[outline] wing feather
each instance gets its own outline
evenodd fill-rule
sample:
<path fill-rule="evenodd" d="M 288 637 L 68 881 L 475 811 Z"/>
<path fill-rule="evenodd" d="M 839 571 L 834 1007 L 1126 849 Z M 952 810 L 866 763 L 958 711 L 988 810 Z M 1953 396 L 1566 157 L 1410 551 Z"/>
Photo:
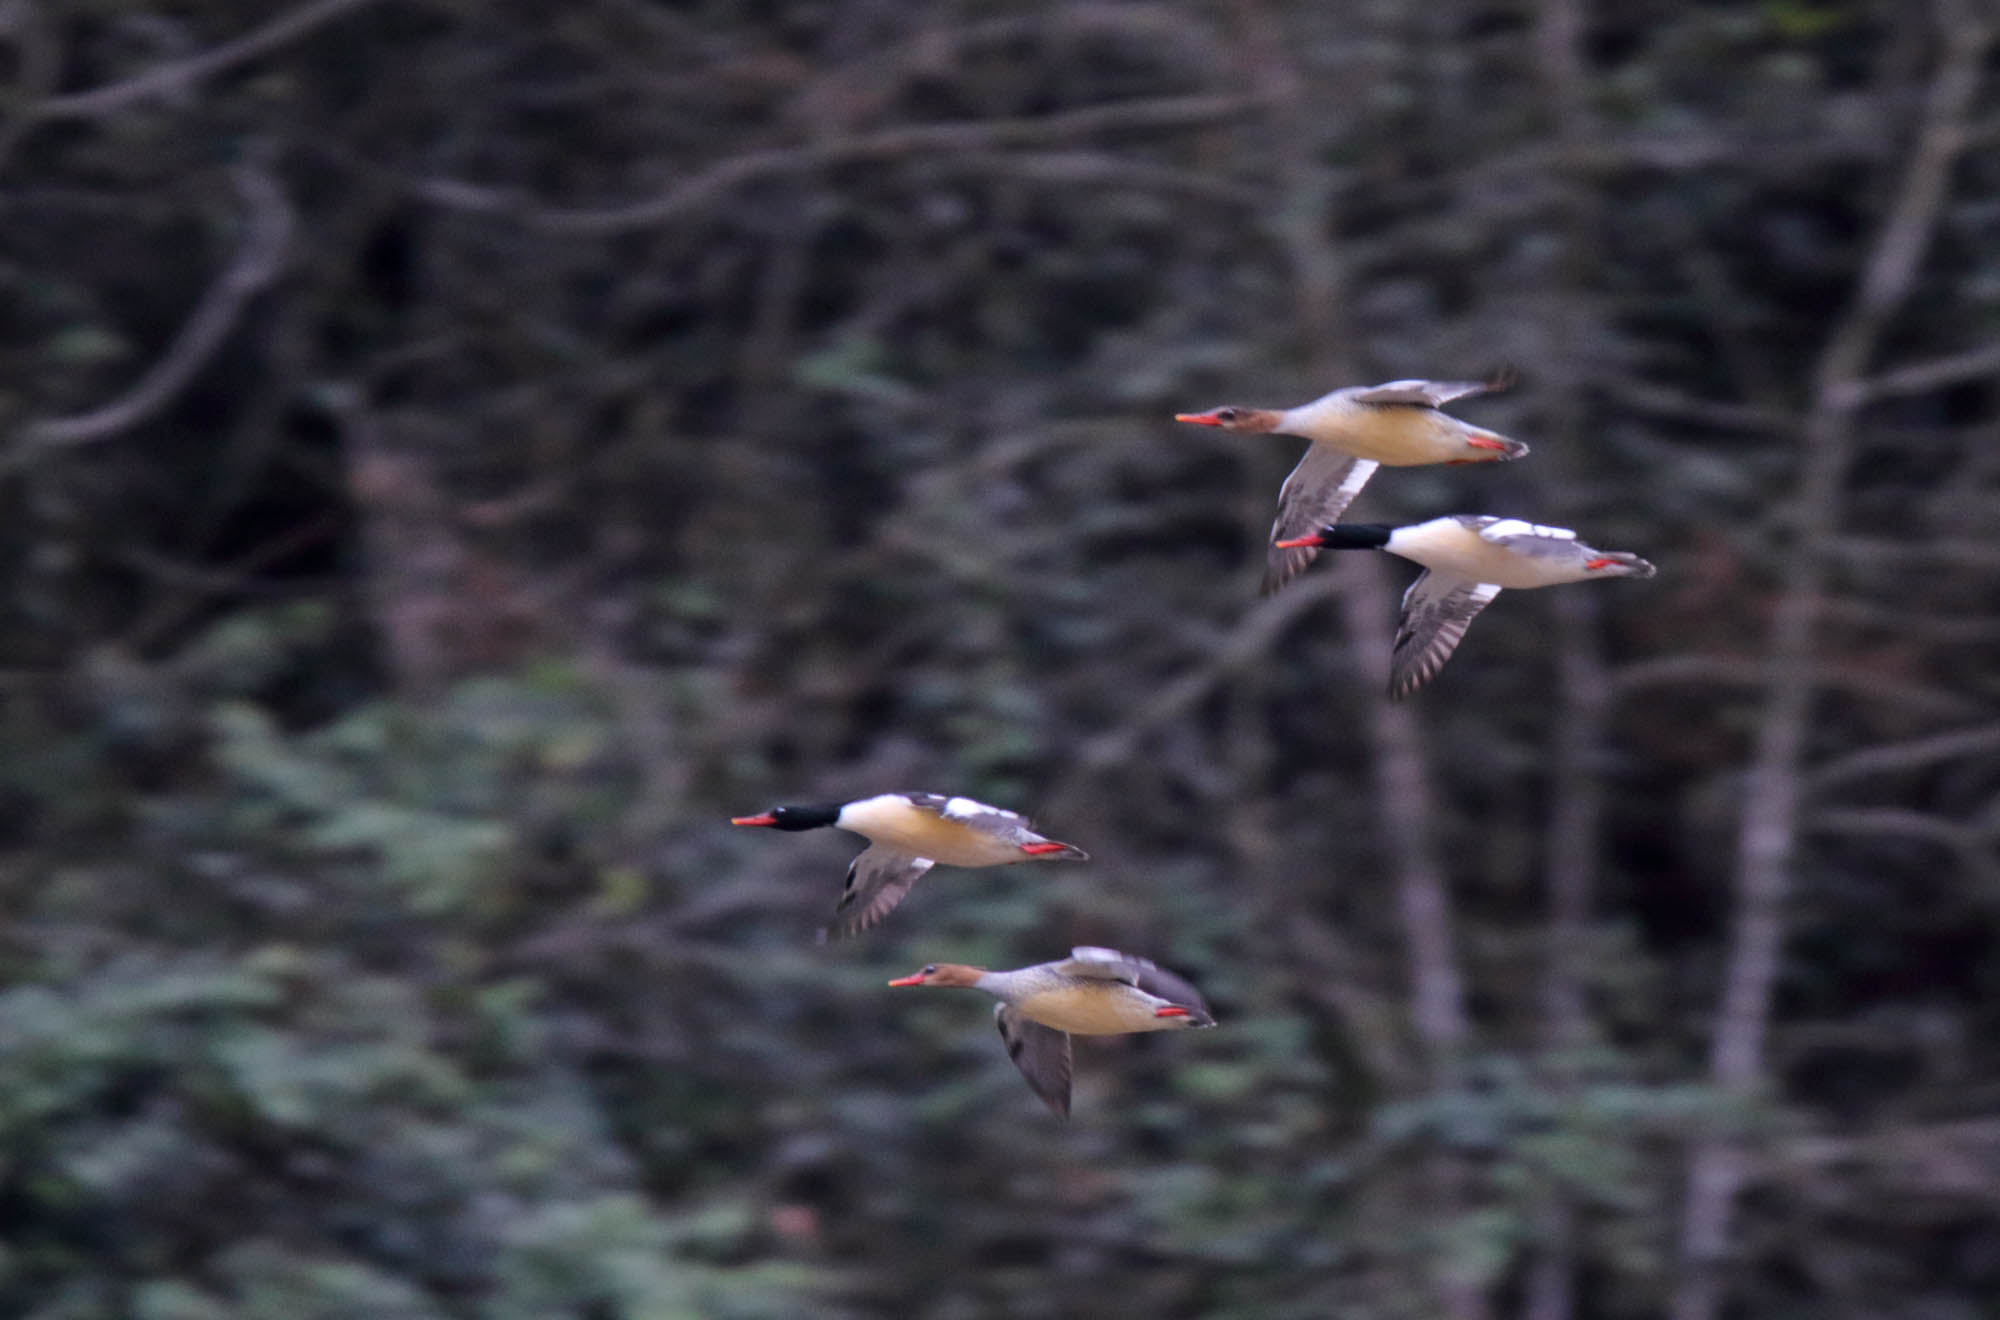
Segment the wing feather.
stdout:
<path fill-rule="evenodd" d="M 915 883 L 935 865 L 933 860 L 874 843 L 850 863 L 843 891 L 830 922 L 817 936 L 824 943 L 829 935 L 850 936 L 873 926 L 903 900 Z"/>
<path fill-rule="evenodd" d="M 1404 699 L 1434 677 L 1461 642 L 1472 620 L 1502 589 L 1497 585 L 1439 576 L 1428 569 L 1418 577 L 1405 594 L 1391 659 L 1390 694 L 1396 700 Z"/>
<path fill-rule="evenodd" d="M 1354 457 L 1317 443 L 1309 448 L 1282 486 L 1270 540 L 1274 542 L 1305 536 L 1337 521 L 1380 465 L 1376 461 Z M 1304 571 L 1320 553 L 1316 547 L 1281 548 L 1270 546 L 1261 594 L 1271 595 Z"/>
<path fill-rule="evenodd" d="M 1057 964 L 1054 970 L 1069 976 L 1117 980 L 1164 1001 L 1190 1009 L 1190 1016 L 1206 1020 L 1203 1025 L 1212 1025 L 1212 1015 L 1202 995 L 1192 984 L 1148 959 L 1102 947 L 1080 946 L 1072 949 L 1070 958 Z"/>
<path fill-rule="evenodd" d="M 1033 1092 L 1058 1115 L 1067 1117 L 1070 1111 L 1073 1067 L 1070 1034 L 1029 1020 L 1008 1004 L 996 1004 L 996 1023 L 1009 1055 Z"/>
<path fill-rule="evenodd" d="M 1513 382 L 1504 374 L 1484 380 L 1435 381 L 1416 379 L 1400 380 L 1360 389 L 1348 397 L 1355 403 L 1380 406 L 1411 406 L 1437 408 L 1455 399 L 1479 395 L 1504 389 Z"/>

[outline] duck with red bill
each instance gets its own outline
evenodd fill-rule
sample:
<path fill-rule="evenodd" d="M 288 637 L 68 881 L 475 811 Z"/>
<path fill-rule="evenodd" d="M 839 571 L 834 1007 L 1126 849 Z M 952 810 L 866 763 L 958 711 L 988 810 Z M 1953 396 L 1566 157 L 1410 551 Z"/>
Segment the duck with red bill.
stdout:
<path fill-rule="evenodd" d="M 1473 619 L 1504 589 L 1536 588 L 1608 577 L 1652 577 L 1654 565 L 1631 552 L 1598 550 L 1581 542 L 1573 530 L 1494 516 L 1454 515 L 1402 527 L 1365 524 L 1324 525 L 1311 534 L 1276 542 L 1277 549 L 1306 548 L 1317 550 L 1382 549 L 1426 567 L 1406 592 L 1390 662 L 1390 696 L 1400 700 L 1430 681 L 1455 651 Z"/>
<path fill-rule="evenodd" d="M 963 964 L 935 963 L 887 983 L 892 987 L 929 986 L 976 988 L 997 997 L 996 1022 L 1011 1057 L 1031 1088 L 1053 1111 L 1066 1116 L 1070 1109 L 1072 1065 L 1071 1034 L 1104 1035 L 1212 1027 L 1216 1021 L 1201 995 L 1189 982 L 1146 959 L 1104 948 L 1085 946 L 1072 949 L 1067 959 L 1011 970 L 993 971 Z"/>

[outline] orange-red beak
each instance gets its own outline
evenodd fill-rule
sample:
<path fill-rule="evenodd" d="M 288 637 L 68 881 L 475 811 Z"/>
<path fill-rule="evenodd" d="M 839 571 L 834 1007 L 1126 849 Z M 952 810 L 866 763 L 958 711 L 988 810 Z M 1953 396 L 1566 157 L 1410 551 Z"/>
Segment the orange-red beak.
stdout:
<path fill-rule="evenodd" d="M 1273 542 L 1275 548 L 1294 548 L 1317 547 L 1323 545 L 1323 538 L 1318 534 L 1303 537 Z"/>
<path fill-rule="evenodd" d="M 737 826 L 771 826 L 776 824 L 776 816 L 770 813 L 764 814 L 731 818 L 731 824 Z"/>
<path fill-rule="evenodd" d="M 891 987 L 900 987 L 925 984 L 925 975 L 920 972 L 891 980 L 887 984 Z"/>
<path fill-rule="evenodd" d="M 1220 419 L 1212 411 L 1204 413 L 1183 413 L 1175 414 L 1174 420 L 1178 422 L 1210 426 L 1221 426 Z"/>

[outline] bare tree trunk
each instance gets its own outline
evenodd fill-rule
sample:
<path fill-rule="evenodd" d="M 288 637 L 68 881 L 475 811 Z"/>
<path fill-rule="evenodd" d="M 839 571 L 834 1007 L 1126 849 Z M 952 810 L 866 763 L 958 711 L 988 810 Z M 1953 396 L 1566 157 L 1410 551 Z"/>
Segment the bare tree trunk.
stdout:
<path fill-rule="evenodd" d="M 1450 895 L 1433 846 L 1436 811 L 1418 728 L 1410 709 L 1376 694 L 1371 700 L 1369 731 L 1376 810 L 1396 882 L 1407 953 L 1412 1002 L 1411 1018 L 1433 1086 L 1451 1078 L 1469 1036 L 1463 985 L 1455 953 Z M 1238 7 L 1251 66 L 1267 102 L 1275 138 L 1278 240 L 1290 263 L 1296 319 L 1314 378 L 1330 383 L 1351 378 L 1356 366 L 1340 348 L 1353 337 L 1339 332 L 1346 294 L 1343 262 L 1327 236 L 1335 203 L 1330 176 L 1311 159 L 1310 117 L 1302 79 L 1273 15 L 1258 0 L 1241 0 Z M 1394 599 L 1380 563 L 1366 556 L 1339 566 L 1350 580 L 1340 597 L 1343 625 L 1359 669 L 1369 673 L 1391 649 Z M 1481 1288 L 1440 1270 L 1433 1282 L 1450 1320 L 1484 1320 L 1491 1310 Z M 1430 1188 L 1441 1211 L 1463 1199 L 1464 1173 L 1455 1161 L 1440 1156 L 1430 1170 Z"/>
<path fill-rule="evenodd" d="M 1934 230 L 1993 33 L 1951 3 L 1935 8 L 1945 48 L 1931 86 L 1919 136 L 1890 213 L 1875 243 L 1853 306 L 1835 328 L 1819 362 L 1803 434 L 1795 543 L 1784 565 L 1783 590 L 1773 617 L 1763 707 L 1738 835 L 1736 912 L 1710 1061 L 1711 1081 L 1731 1097 L 1753 1097 L 1763 1079 L 1764 1048 L 1785 930 L 1784 907 L 1796 834 L 1806 735 L 1813 697 L 1814 635 L 1825 597 L 1831 544 L 1838 533 L 1858 409 L 1868 396 L 1863 376 L 1889 318 L 1905 299 Z M 1717 1133 L 1698 1141 L 1691 1155 L 1681 1237 L 1682 1270 L 1671 1308 L 1675 1320 L 1711 1320 L 1718 1313 L 1735 1197 L 1746 1176 L 1746 1152 L 1733 1134 Z"/>
<path fill-rule="evenodd" d="M 1548 906 L 1541 1001 L 1544 1041 L 1555 1086 L 1568 1086 L 1573 1057 L 1591 1036 L 1581 965 L 1598 863 L 1603 793 L 1593 762 L 1604 738 L 1609 691 L 1597 633 L 1598 602 L 1589 592 L 1551 592 L 1559 681 L 1547 847 Z M 1594 236 L 1578 159 L 1594 136 L 1581 49 L 1585 20 L 1582 0 L 1539 0 L 1536 56 L 1565 163 L 1558 184 L 1558 227 L 1565 238 L 1556 306 L 1549 326 L 1550 360 L 1544 364 L 1552 446 L 1542 460 L 1545 488 L 1556 494 L 1574 488 L 1570 460 L 1582 433 L 1582 360 L 1590 328 L 1581 301 L 1594 263 Z M 1522 1313 L 1526 1320 L 1569 1320 L 1574 1310 L 1576 1206 L 1558 1195 L 1545 1207 L 1537 1230 L 1542 1244 L 1525 1278 Z"/>

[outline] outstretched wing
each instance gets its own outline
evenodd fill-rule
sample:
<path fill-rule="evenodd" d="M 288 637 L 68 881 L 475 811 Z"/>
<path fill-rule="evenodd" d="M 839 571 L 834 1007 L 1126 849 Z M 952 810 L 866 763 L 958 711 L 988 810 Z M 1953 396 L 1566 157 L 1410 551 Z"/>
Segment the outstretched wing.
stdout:
<path fill-rule="evenodd" d="M 935 864 L 932 860 L 874 843 L 851 862 L 842 894 L 830 922 L 818 935 L 821 943 L 831 935 L 849 936 L 875 925 L 906 896 L 912 887 Z"/>
<path fill-rule="evenodd" d="M 1483 381 L 1435 381 L 1415 379 L 1394 381 L 1358 390 L 1349 397 L 1356 403 L 1380 406 L 1411 406 L 1437 408 L 1455 399 L 1506 389 L 1512 382 L 1509 376 L 1502 374 Z"/>
<path fill-rule="evenodd" d="M 1392 652 L 1389 695 L 1400 701 L 1421 687 L 1437 673 L 1460 643 L 1473 618 L 1502 591 L 1498 585 L 1439 576 L 1428 569 L 1415 580 L 1404 596 L 1401 617 Z"/>
<path fill-rule="evenodd" d="M 1336 522 L 1380 465 L 1376 461 L 1349 456 L 1321 444 L 1312 445 L 1281 487 L 1278 512 L 1269 538 L 1273 542 L 1306 536 Z M 1270 596 L 1304 571 L 1319 553 L 1316 547 L 1283 548 L 1269 547 L 1262 594 Z"/>
<path fill-rule="evenodd" d="M 1080 946 L 1072 949 L 1069 959 L 1055 965 L 1055 970 L 1065 975 L 1121 981 L 1161 1000 L 1187 1008 L 1190 1015 L 1206 1025 L 1213 1025 L 1212 1015 L 1202 995 L 1192 984 L 1145 958 L 1102 947 Z"/>
<path fill-rule="evenodd" d="M 1009 1055 L 1034 1093 L 1057 1114 L 1066 1117 L 1070 1111 L 1072 1080 L 1072 1048 L 1069 1034 L 1030 1020 L 1008 1004 L 996 1004 L 996 1023 Z"/>

